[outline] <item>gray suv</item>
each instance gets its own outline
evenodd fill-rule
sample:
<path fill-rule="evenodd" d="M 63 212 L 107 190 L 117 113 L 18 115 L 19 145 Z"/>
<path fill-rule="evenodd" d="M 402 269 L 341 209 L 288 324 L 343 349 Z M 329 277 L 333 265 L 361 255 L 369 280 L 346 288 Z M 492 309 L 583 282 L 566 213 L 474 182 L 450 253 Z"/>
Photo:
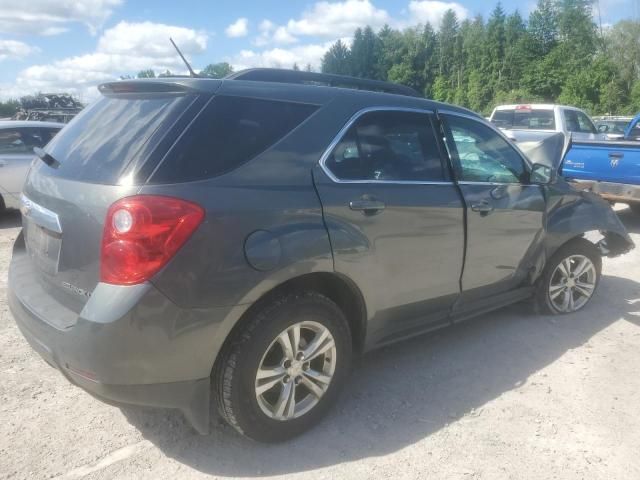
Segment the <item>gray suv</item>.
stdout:
<path fill-rule="evenodd" d="M 551 314 L 574 312 L 588 304 L 599 282 L 602 255 L 621 255 L 634 245 L 609 205 L 594 195 L 573 190 L 547 165 L 533 164 L 496 129 L 471 111 L 419 98 L 412 90 L 397 85 L 310 73 L 252 69 L 223 80 L 173 78 L 112 82 L 100 86 L 101 98 L 75 118 L 48 144 L 30 170 L 22 196 L 23 229 L 15 244 L 9 274 L 9 304 L 18 325 L 34 350 L 75 384 L 107 402 L 179 408 L 199 433 L 208 433 L 211 404 L 236 430 L 258 441 L 283 441 L 308 429 L 324 415 L 347 382 L 352 355 L 460 321 L 528 298 Z M 584 232 L 602 231 L 602 240 L 596 245 L 583 238 Z"/>

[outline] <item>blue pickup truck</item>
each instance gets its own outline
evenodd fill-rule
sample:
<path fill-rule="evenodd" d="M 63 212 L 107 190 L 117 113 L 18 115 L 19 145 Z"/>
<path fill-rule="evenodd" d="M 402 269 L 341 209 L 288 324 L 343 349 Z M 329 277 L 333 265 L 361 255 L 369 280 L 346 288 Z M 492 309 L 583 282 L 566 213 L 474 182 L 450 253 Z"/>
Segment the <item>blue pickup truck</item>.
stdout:
<path fill-rule="evenodd" d="M 634 141 L 577 141 L 571 142 L 561 167 L 560 172 L 564 177 L 572 182 L 576 188 L 592 191 L 613 202 L 627 203 L 635 213 L 640 214 L 640 142 Z"/>
<path fill-rule="evenodd" d="M 578 189 L 591 191 L 612 202 L 627 203 L 635 213 L 640 215 L 640 140 L 640 126 L 637 139 L 620 141 L 600 140 L 574 140 L 562 133 L 531 132 L 514 130 L 509 131 L 509 136 L 525 154 L 539 163 L 547 163 Z M 628 130 L 633 133 L 635 123 L 633 121 Z M 640 114 L 635 122 L 640 123 Z"/>

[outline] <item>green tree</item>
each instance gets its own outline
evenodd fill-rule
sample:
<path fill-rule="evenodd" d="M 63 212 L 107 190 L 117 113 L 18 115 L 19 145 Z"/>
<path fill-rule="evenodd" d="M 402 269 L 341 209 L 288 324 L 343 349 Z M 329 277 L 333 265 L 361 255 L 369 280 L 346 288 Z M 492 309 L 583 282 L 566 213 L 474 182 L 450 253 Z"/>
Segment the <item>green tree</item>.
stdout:
<path fill-rule="evenodd" d="M 387 73 L 382 71 L 382 66 L 380 61 L 382 49 L 380 40 L 369 25 L 363 29 L 358 28 L 355 33 L 351 48 L 351 54 L 350 58 L 351 68 L 351 74 L 357 77 L 376 79 L 384 79 Z"/>
<path fill-rule="evenodd" d="M 556 44 L 559 36 L 558 25 L 558 15 L 554 0 L 538 0 L 536 8 L 529 16 L 528 30 L 532 38 L 534 50 L 541 56 L 548 54 Z"/>
<path fill-rule="evenodd" d="M 226 62 L 219 62 L 221 63 L 210 64 L 205 67 L 200 73 L 200 75 L 216 79 L 223 78 L 230 74 L 234 71 L 232 66 Z"/>
<path fill-rule="evenodd" d="M 137 78 L 156 78 L 156 75 L 153 69 L 148 69 L 146 70 L 142 70 L 137 74 Z"/>
<path fill-rule="evenodd" d="M 350 59 L 351 53 L 345 44 L 340 39 L 332 45 L 322 58 L 321 67 L 321 71 L 324 73 L 340 74 L 347 75 L 351 73 L 351 63 Z"/>
<path fill-rule="evenodd" d="M 8 100 L 0 102 L 0 117 L 12 117 L 17 112 L 20 107 L 20 101 L 13 99 Z"/>

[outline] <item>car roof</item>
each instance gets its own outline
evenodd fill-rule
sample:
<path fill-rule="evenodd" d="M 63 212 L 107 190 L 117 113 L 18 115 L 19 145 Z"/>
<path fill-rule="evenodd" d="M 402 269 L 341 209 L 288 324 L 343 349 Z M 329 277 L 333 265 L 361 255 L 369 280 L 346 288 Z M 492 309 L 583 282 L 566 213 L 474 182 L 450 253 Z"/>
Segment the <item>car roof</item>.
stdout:
<path fill-rule="evenodd" d="M 215 93 L 262 98 L 271 98 L 286 101 L 304 102 L 325 105 L 338 98 L 348 97 L 362 106 L 410 108 L 429 110 L 447 110 L 481 118 L 478 114 L 468 109 L 415 96 L 334 86 L 256 80 L 195 78 L 187 77 L 163 77 L 152 79 L 133 79 L 106 83 L 99 86 L 99 91 L 105 95 L 117 95 L 118 93 L 174 91 L 190 92 Z"/>
<path fill-rule="evenodd" d="M 16 120 L 0 120 L 0 129 L 13 128 L 21 128 L 19 127 L 34 128 L 42 127 L 51 128 L 63 128 L 66 124 L 55 122 L 38 121 Z"/>

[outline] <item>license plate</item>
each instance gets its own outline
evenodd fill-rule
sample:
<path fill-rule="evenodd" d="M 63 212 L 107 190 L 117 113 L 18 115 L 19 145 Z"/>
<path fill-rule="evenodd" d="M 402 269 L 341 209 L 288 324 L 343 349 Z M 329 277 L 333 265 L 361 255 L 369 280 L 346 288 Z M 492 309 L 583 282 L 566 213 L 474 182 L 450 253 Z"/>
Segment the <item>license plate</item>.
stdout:
<path fill-rule="evenodd" d="M 61 238 L 54 233 L 34 223 L 30 220 L 26 220 L 25 225 L 25 237 L 27 250 L 34 263 L 42 270 L 51 275 L 57 274 L 61 247 Z"/>

